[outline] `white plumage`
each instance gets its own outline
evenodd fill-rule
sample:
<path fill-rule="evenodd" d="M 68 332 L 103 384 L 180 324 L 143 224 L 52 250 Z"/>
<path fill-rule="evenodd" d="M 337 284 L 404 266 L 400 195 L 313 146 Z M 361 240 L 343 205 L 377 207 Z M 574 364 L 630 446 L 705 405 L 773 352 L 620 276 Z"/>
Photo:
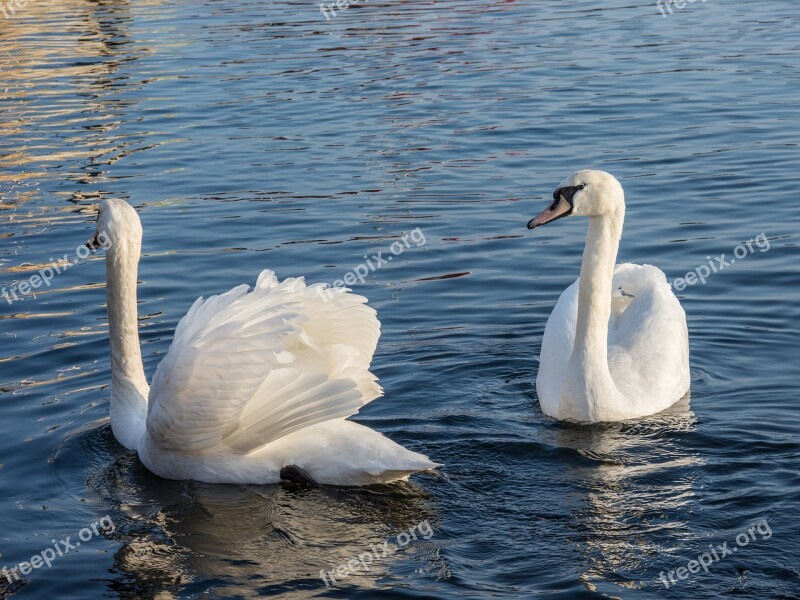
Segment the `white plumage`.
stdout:
<path fill-rule="evenodd" d="M 177 326 L 172 344 L 158 367 L 148 390 L 141 362 L 136 316 L 136 274 L 141 242 L 141 225 L 135 211 L 124 201 L 106 200 L 101 204 L 97 231 L 111 243 L 107 255 L 108 303 L 112 358 L 112 427 L 119 442 L 137 451 L 144 465 L 158 475 L 173 479 L 191 479 L 214 483 L 276 483 L 284 466 L 300 467 L 318 484 L 355 485 L 391 481 L 438 466 L 419 453 L 412 452 L 370 429 L 345 420 L 383 392 L 369 368 L 380 334 L 380 323 L 364 297 L 320 284 L 307 286 L 301 277 L 278 282 L 272 271 L 262 271 L 253 290 L 244 284 L 218 296 L 198 299 Z"/>
<path fill-rule="evenodd" d="M 556 191 L 552 205 L 528 224 L 531 229 L 570 214 L 588 216 L 590 221 L 580 278 L 562 293 L 547 322 L 542 342 L 536 387 L 543 413 L 556 418 L 586 422 L 615 421 L 636 418 L 661 412 L 685 396 L 690 386 L 688 334 L 685 313 L 661 270 L 651 265 L 615 264 L 624 216 L 624 198 L 621 186 L 611 175 L 600 171 L 580 171 L 563 182 Z"/>
<path fill-rule="evenodd" d="M 608 368 L 612 379 L 625 399 L 624 405 L 605 408 L 600 420 L 622 420 L 657 413 L 667 408 L 683 397 L 689 386 L 688 353 L 688 335 L 684 313 L 677 299 L 671 291 L 662 271 L 654 266 L 625 263 L 616 266 L 613 279 L 612 306 L 608 329 Z M 559 417 L 560 392 L 567 377 L 569 362 L 563 358 L 573 353 L 578 309 L 579 278 L 562 293 L 547 322 L 542 343 L 536 387 L 543 412 L 550 416 Z"/>

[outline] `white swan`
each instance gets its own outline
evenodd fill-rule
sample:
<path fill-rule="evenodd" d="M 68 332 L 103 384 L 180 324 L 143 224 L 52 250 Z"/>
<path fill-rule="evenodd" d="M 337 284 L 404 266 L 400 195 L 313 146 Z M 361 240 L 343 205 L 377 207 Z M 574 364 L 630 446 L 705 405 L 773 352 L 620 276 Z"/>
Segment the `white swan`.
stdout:
<path fill-rule="evenodd" d="M 661 270 L 649 265 L 615 264 L 624 218 L 625 207 L 623 188 L 613 176 L 602 171 L 583 170 L 566 179 L 555 191 L 551 205 L 528 223 L 529 230 L 569 215 L 589 216 L 589 225 L 579 279 L 562 293 L 547 322 L 543 338 L 536 384 L 541 407 L 546 415 L 560 419 L 584 422 L 620 421 L 658 413 L 684 397 L 690 386 L 688 333 L 685 314 Z"/>
<path fill-rule="evenodd" d="M 382 389 L 368 369 L 380 334 L 380 322 L 363 297 L 321 284 L 306 286 L 302 277 L 278 282 L 272 271 L 262 271 L 252 292 L 245 284 L 218 296 L 198 299 L 177 326 L 171 346 L 158 367 L 150 388 L 145 378 L 138 335 L 136 287 L 143 229 L 136 211 L 124 201 L 111 199 L 101 202 L 96 233 L 86 246 L 107 248 L 107 292 L 112 374 L 110 417 L 113 433 L 122 446 L 136 450 L 143 464 L 154 473 L 168 479 L 190 479 L 211 483 L 262 484 L 300 478 L 331 485 L 359 485 L 405 479 L 412 473 L 438 467 L 425 456 L 406 449 L 367 427 L 345 420 L 366 403 L 382 395 Z"/>

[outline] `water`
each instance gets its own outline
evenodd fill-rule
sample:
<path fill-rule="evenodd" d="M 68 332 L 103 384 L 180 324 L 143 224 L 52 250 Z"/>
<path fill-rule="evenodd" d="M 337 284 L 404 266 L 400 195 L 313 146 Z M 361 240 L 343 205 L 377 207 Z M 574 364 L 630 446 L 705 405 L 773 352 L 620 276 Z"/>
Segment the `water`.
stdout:
<path fill-rule="evenodd" d="M 174 326 L 195 298 L 253 281 L 262 268 L 330 283 L 416 227 L 426 239 L 355 286 L 379 311 L 384 333 L 373 366 L 387 392 L 355 419 L 446 465 L 439 476 L 416 476 L 410 484 L 358 491 L 297 486 L 217 486 L 159 480 L 116 444 L 107 425 L 109 369 L 102 255 L 70 268 L 30 298 L 1 305 L 0 566 L 14 566 L 108 515 L 115 525 L 0 592 L 20 598 L 329 596 L 455 597 L 799 598 L 800 412 L 797 407 L 798 287 L 800 40 L 797 6 L 788 2 L 697 2 L 662 18 L 654 2 L 518 2 L 370 2 L 352 6 L 327 21 L 313 1 L 31 2 L 12 19 L 0 19 L 4 89 L 0 221 L 0 286 L 22 282 L 90 237 L 98 199 L 121 196 L 138 207 L 145 229 L 139 304 L 146 371 L 150 376 L 170 344 Z M 679 293 L 690 320 L 692 399 L 663 415 L 631 423 L 582 427 L 554 423 L 540 412 L 533 385 L 544 324 L 560 292 L 577 277 L 586 222 L 568 219 L 532 233 L 524 229 L 564 176 L 589 165 L 612 171 L 626 186 L 628 209 L 620 260 L 658 265 L 674 280 L 763 233 L 770 250 L 754 245 L 740 261 Z M 330 588 L 318 575 L 427 521 L 433 531 Z M 659 573 L 685 567 L 711 544 L 735 546 L 742 531 L 749 544 L 666 590 Z"/>

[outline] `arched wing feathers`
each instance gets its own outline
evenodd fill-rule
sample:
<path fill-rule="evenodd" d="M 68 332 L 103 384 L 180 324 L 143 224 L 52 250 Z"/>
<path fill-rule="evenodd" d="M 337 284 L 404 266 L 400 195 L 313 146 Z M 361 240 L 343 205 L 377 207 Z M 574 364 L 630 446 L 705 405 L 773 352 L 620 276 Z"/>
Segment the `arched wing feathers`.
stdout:
<path fill-rule="evenodd" d="M 365 305 L 366 299 L 344 291 L 329 289 L 322 285 L 307 287 L 302 279 L 288 279 L 279 284 L 272 271 L 263 271 L 253 291 L 244 285 L 208 299 L 199 298 L 179 323 L 169 351 L 157 368 L 150 390 L 147 423 L 148 434 L 165 450 L 203 453 L 221 445 L 246 453 L 306 426 L 355 414 L 363 404 L 382 394 L 369 368 L 381 329 L 374 311 Z"/>

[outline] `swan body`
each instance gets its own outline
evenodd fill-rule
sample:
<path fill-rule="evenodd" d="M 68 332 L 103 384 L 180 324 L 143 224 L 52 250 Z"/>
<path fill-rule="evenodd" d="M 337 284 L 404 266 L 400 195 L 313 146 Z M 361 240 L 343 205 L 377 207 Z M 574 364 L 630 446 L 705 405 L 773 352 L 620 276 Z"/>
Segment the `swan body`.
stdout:
<path fill-rule="evenodd" d="M 110 417 L 113 434 L 122 445 L 137 452 L 142 463 L 155 474 L 170 479 L 191 479 L 209 483 L 265 484 L 279 482 L 283 468 L 298 468 L 318 484 L 361 485 L 393 481 L 439 466 L 422 455 L 408 450 L 375 431 L 346 419 L 383 392 L 369 368 L 381 330 L 375 311 L 366 305 L 366 299 L 341 288 L 305 284 L 303 278 L 292 278 L 279 282 L 271 270 L 262 271 L 253 290 L 244 284 L 218 296 L 198 299 L 178 324 L 172 343 L 149 385 L 144 375 L 138 333 L 136 290 L 142 231 L 137 212 L 124 201 L 111 199 L 101 203 L 95 237 L 87 244 L 95 249 L 100 238 L 107 249 L 107 288 L 112 376 Z"/>
<path fill-rule="evenodd" d="M 588 216 L 589 224 L 580 277 L 562 293 L 547 322 L 542 342 L 536 386 L 541 408 L 546 415 L 559 419 L 586 422 L 618 421 L 642 417 L 663 411 L 685 396 L 690 386 L 688 330 L 684 311 L 661 270 L 651 265 L 615 264 L 624 217 L 624 195 L 621 185 L 612 175 L 601 171 L 580 171 L 564 181 L 554 193 L 551 205 L 527 225 L 531 229 L 569 215 Z"/>

